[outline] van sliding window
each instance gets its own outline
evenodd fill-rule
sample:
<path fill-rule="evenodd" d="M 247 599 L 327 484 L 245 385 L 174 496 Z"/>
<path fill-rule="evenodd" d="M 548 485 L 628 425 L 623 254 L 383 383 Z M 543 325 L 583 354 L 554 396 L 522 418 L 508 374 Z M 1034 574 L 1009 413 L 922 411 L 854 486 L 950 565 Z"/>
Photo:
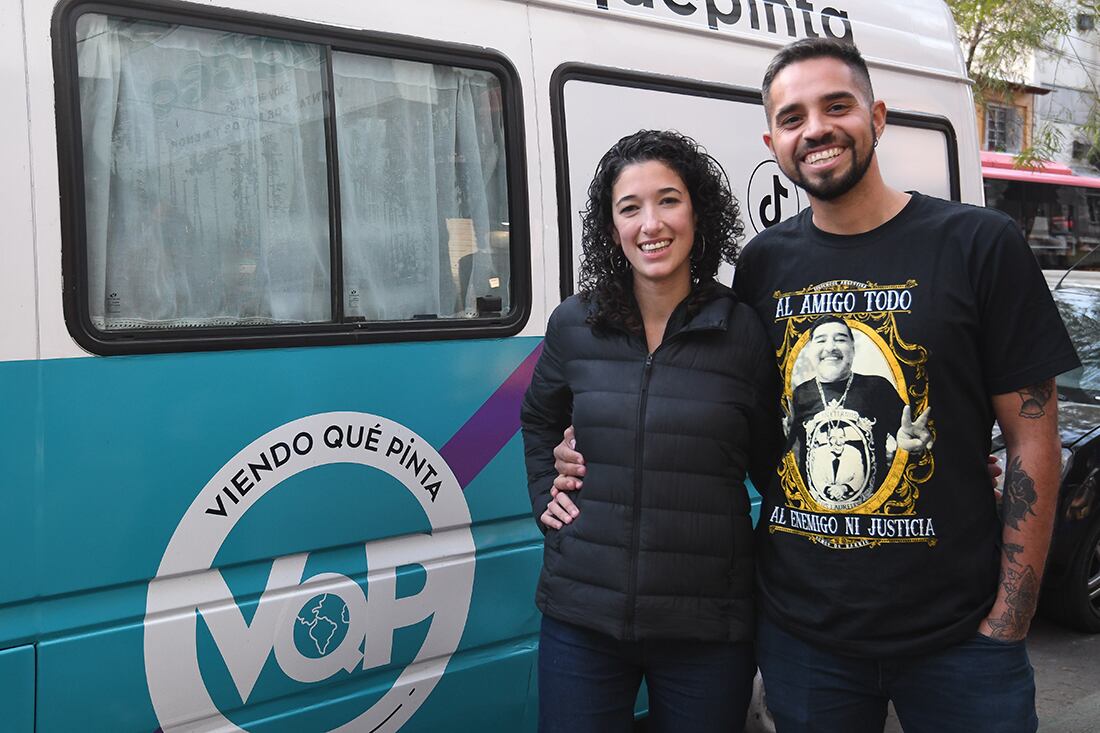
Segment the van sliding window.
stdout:
<path fill-rule="evenodd" d="M 346 314 L 371 320 L 406 319 L 425 313 L 446 313 L 448 317 L 477 316 L 477 296 L 496 296 L 492 310 L 509 310 L 507 185 L 499 82 L 487 72 L 351 54 L 333 54 L 333 67 L 339 159 Z"/>
<path fill-rule="evenodd" d="M 73 180 L 66 243 L 67 320 L 75 338 L 92 352 L 111 353 L 508 334 L 522 327 L 529 297 L 526 278 L 526 223 L 518 113 L 510 66 L 490 57 L 468 65 L 418 60 L 408 47 L 393 55 L 302 33 L 267 35 L 239 31 L 224 23 L 165 22 L 163 13 L 150 18 L 89 12 L 71 17 L 71 59 L 78 80 L 67 105 L 59 104 L 59 125 L 73 128 Z"/>
<path fill-rule="evenodd" d="M 88 14 L 76 22 L 80 79 L 87 261 L 87 300 L 92 323 L 97 329 L 114 330 L 325 322 L 331 319 L 327 174 L 322 96 L 323 54 L 318 46 Z"/>

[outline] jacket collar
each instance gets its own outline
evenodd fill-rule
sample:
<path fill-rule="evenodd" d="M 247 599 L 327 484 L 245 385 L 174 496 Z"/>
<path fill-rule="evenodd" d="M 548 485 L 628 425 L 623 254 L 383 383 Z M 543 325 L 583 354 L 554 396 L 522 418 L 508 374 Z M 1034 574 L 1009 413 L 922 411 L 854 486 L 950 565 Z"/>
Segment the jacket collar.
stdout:
<path fill-rule="evenodd" d="M 710 291 L 708 299 L 691 319 L 687 321 L 686 300 L 677 305 L 670 317 L 666 333 L 670 336 L 676 333 L 711 330 L 726 331 L 734 306 L 739 300 L 731 288 L 715 281 Z M 596 309 L 595 303 L 589 301 L 586 305 L 586 312 L 590 315 L 594 314 Z M 626 333 L 624 329 L 617 324 L 607 324 L 613 330 Z"/>
<path fill-rule="evenodd" d="M 677 306 L 670 318 L 670 324 L 676 327 L 667 329 L 669 335 L 674 333 L 713 330 L 725 331 L 728 327 L 731 314 L 737 299 L 732 289 L 719 283 L 715 283 L 710 293 L 710 298 L 691 319 L 684 322 L 686 318 L 686 301 Z"/>

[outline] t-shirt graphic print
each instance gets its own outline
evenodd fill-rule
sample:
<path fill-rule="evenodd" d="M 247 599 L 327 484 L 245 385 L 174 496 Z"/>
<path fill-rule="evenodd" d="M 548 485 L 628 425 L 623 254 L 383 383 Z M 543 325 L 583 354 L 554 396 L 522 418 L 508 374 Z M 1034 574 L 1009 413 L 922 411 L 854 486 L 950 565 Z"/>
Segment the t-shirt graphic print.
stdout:
<path fill-rule="evenodd" d="M 899 332 L 895 313 L 911 309 L 916 281 L 889 285 L 841 280 L 815 284 L 795 291 L 774 293 L 775 319 L 785 336 L 777 354 L 783 380 L 782 413 L 788 443 L 778 471 L 785 505 L 776 506 L 767 519 L 770 531 L 788 532 L 837 549 L 857 549 L 889 542 L 935 542 L 934 522 L 918 513 L 919 487 L 934 471 L 934 423 L 931 419 L 926 369 L 927 349 L 907 342 Z"/>

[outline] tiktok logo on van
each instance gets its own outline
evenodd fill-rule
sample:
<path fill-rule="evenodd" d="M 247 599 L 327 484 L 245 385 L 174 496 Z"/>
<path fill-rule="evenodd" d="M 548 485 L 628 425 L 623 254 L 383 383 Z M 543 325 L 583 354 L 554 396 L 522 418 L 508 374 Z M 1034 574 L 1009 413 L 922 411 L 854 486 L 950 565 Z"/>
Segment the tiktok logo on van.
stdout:
<path fill-rule="evenodd" d="M 225 464 L 202 489 L 177 526 L 148 590 L 144 632 L 144 652 L 148 690 L 162 728 L 242 731 L 216 704 L 207 675 L 227 675 L 240 703 L 260 702 L 257 682 L 275 666 L 286 679 L 308 686 L 340 675 L 395 665 L 394 636 L 398 630 L 428 624 L 422 643 L 412 660 L 400 670 L 390 688 L 338 725 L 307 725 L 311 729 L 396 731 L 414 714 L 435 688 L 458 644 L 467 621 L 474 576 L 474 552 L 469 510 L 458 481 L 436 450 L 406 427 L 375 415 L 343 412 L 313 415 L 285 424 L 256 439 Z M 311 572 L 309 552 L 275 558 L 259 599 L 239 606 L 222 571 L 213 567 L 216 556 L 239 522 L 260 498 L 300 472 L 337 463 L 363 464 L 390 474 L 414 497 L 430 523 L 432 532 L 371 541 L 349 551 L 357 566 L 367 570 L 366 593 L 360 582 L 337 572 Z M 422 587 L 413 594 L 399 592 L 398 567 L 421 570 Z M 264 527 L 271 533 L 293 532 L 294 526 Z M 210 663 L 209 641 L 222 662 Z"/>
<path fill-rule="evenodd" d="M 796 214 L 806 207 L 801 192 L 781 170 L 775 160 L 769 159 L 758 164 L 750 176 L 747 194 L 747 207 L 751 224 L 755 232 L 758 233 Z"/>

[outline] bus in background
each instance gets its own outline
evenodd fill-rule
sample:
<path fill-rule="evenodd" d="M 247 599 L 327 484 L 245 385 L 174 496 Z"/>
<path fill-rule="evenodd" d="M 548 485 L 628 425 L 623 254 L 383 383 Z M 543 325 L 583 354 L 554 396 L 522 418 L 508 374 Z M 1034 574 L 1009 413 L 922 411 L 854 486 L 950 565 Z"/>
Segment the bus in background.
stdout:
<path fill-rule="evenodd" d="M 1043 269 L 1066 269 L 1100 245 L 1100 177 L 1079 176 L 1067 166 L 1048 161 L 1033 169 L 1016 169 L 1013 154 L 981 151 L 981 159 L 986 205 L 1008 213 L 1019 225 Z M 1087 269 L 1100 268 L 1100 259 L 1092 256 L 1080 266 Z"/>
<path fill-rule="evenodd" d="M 0 0 L 0 148 L 3 267 L 0 271 L 0 455 L 5 499 L 0 519 L 0 727 L 7 733 L 198 731 L 534 731 L 538 615 L 532 602 L 543 549 L 528 500 L 518 410 L 553 308 L 576 287 L 580 216 L 596 161 L 618 138 L 642 128 L 674 128 L 699 140 L 725 167 L 751 235 L 805 208 L 805 196 L 780 172 L 760 140 L 765 126 L 759 83 L 770 57 L 792 39 L 820 36 L 856 41 L 891 112 L 879 153 L 892 185 L 977 204 L 982 200 L 973 105 L 950 15 L 942 0 L 425 0 L 406 2 L 253 0 Z"/>

